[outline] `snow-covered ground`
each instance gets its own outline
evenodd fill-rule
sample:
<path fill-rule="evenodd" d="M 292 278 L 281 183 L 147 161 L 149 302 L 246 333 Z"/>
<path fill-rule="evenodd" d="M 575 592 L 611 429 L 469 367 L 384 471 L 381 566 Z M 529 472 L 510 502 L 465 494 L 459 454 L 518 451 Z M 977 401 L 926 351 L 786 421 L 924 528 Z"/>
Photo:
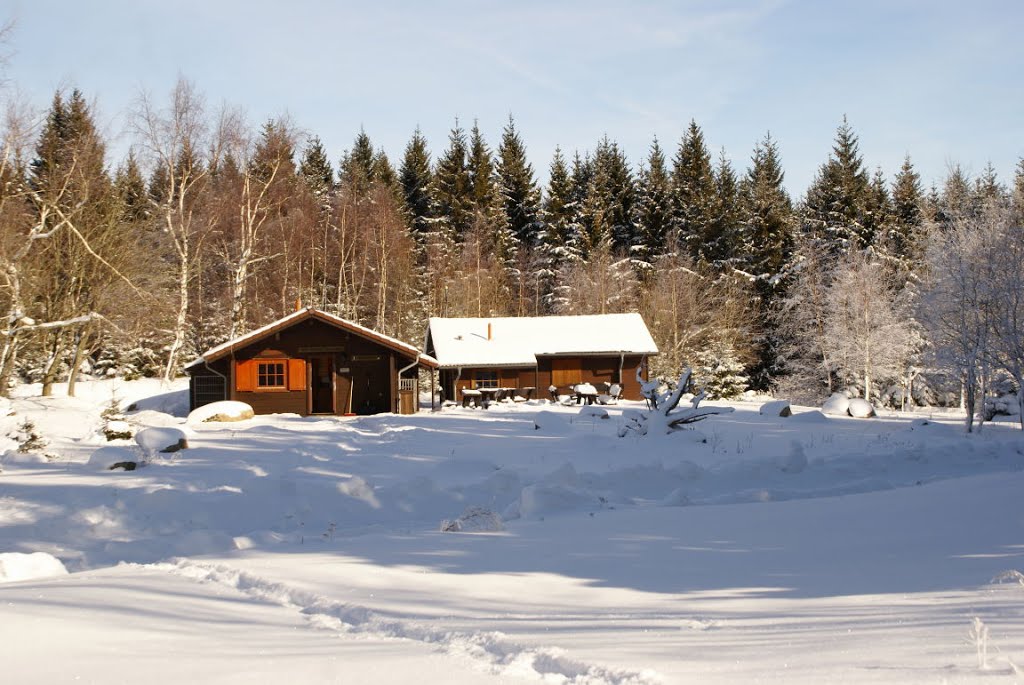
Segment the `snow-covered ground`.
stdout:
<path fill-rule="evenodd" d="M 85 383 L 78 398 L 38 398 L 38 388 L 22 388 L 0 424 L 0 435 L 15 435 L 25 418 L 33 420 L 51 459 L 18 454 L 12 437 L 0 442 L 0 615 L 0 683 L 122 682 L 571 683 L 1024 683 L 1024 437 L 1013 424 L 987 425 L 980 435 L 964 436 L 956 414 L 838 418 L 800 407 L 788 418 L 759 416 L 760 403 L 745 402 L 680 434 L 616 437 L 630 403 L 608 408 L 608 419 L 542 403 L 363 418 L 258 417 L 236 423 L 185 425 L 185 386 L 142 381 Z M 132 427 L 177 427 L 187 434 L 189 449 L 155 456 L 136 471 L 104 470 L 103 465 L 142 457 L 133 440 L 106 441 L 100 412 L 118 398 Z"/>

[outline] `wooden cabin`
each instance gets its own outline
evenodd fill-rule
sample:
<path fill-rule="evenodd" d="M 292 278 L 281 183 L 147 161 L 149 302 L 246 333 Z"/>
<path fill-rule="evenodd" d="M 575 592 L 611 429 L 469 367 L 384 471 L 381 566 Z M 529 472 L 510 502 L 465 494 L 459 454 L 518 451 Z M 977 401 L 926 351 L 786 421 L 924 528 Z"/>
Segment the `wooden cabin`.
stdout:
<path fill-rule="evenodd" d="M 185 367 L 190 379 L 190 405 L 192 409 L 218 400 L 237 400 L 250 404 L 256 414 L 289 413 L 304 415 L 343 415 L 391 412 L 409 414 L 418 411 L 418 372 L 420 367 L 436 369 L 436 361 L 408 344 L 333 315 L 311 308 L 305 308 L 270 324 L 209 350 Z"/>
<path fill-rule="evenodd" d="M 646 379 L 646 358 L 659 352 L 643 319 L 638 313 L 571 316 L 470 318 L 431 318 L 425 342 L 425 351 L 437 361 L 440 372 L 440 385 L 444 398 L 459 401 L 463 391 L 497 387 L 515 389 L 517 395 L 528 398 L 549 398 L 549 386 L 555 386 L 557 394 L 571 394 L 573 385 L 588 382 L 601 391 L 612 384 L 620 384 L 624 399 L 641 400 L 640 386 L 636 378 L 636 367 L 641 366 Z"/>

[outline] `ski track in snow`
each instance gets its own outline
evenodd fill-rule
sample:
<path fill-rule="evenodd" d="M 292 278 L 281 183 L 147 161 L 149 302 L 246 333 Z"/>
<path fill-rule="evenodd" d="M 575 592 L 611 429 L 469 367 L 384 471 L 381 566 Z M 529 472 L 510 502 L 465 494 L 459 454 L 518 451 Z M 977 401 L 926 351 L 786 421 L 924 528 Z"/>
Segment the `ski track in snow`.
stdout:
<path fill-rule="evenodd" d="M 436 646 L 449 655 L 471 659 L 493 674 L 535 680 L 562 685 L 658 685 L 664 681 L 654 670 L 629 671 L 588 664 L 568 657 L 557 647 L 531 647 L 516 643 L 501 632 L 457 632 L 433 628 L 416 621 L 382 617 L 369 608 L 341 602 L 223 565 L 202 563 L 187 559 L 173 559 L 167 562 L 151 564 L 123 564 L 128 567 L 159 570 L 202 583 L 214 583 L 233 589 L 254 600 L 298 611 L 306 617 L 311 627 L 343 633 L 355 633 L 384 638 L 412 640 Z"/>

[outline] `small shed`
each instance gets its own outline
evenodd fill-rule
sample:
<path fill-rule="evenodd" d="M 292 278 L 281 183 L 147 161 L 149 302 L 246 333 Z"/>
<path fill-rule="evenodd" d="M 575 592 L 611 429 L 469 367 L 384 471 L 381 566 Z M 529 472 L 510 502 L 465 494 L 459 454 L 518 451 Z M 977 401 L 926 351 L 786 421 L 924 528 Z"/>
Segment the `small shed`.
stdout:
<path fill-rule="evenodd" d="M 190 405 L 192 409 L 218 400 L 238 400 L 250 404 L 257 414 L 283 413 L 335 415 L 390 413 L 412 414 L 418 410 L 418 372 L 420 368 L 435 369 L 437 362 L 411 345 L 315 308 L 306 308 L 209 350 L 185 367 L 190 379 Z"/>
<path fill-rule="evenodd" d="M 441 390 L 447 398 L 457 400 L 463 391 L 484 388 L 512 388 L 521 396 L 548 397 L 548 387 L 554 386 L 559 394 L 569 394 L 575 384 L 589 383 L 598 388 L 619 384 L 624 399 L 642 399 L 634 370 L 641 365 L 646 378 L 646 359 L 659 351 L 641 315 L 637 313 L 530 317 L 453 318 L 430 318 L 424 349 L 438 362 Z"/>

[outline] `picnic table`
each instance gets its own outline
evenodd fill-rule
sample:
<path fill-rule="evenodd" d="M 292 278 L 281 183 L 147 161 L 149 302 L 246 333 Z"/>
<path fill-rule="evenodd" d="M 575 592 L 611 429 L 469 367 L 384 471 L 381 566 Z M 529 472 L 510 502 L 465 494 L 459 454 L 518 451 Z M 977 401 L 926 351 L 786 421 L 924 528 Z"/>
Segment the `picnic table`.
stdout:
<path fill-rule="evenodd" d="M 481 402 L 482 394 L 479 390 L 464 388 L 461 390 L 462 398 L 462 406 L 467 407 L 471 405 L 480 406 Z"/>
<path fill-rule="evenodd" d="M 498 399 L 501 389 L 494 387 L 491 388 L 485 387 L 483 388 L 478 388 L 477 391 L 481 396 L 483 408 L 487 409 L 490 405 Z"/>
<path fill-rule="evenodd" d="M 588 405 L 594 404 L 598 396 L 598 392 L 595 386 L 589 383 L 581 383 L 574 386 L 573 390 L 576 396 L 576 403 L 579 404 L 584 403 Z"/>

